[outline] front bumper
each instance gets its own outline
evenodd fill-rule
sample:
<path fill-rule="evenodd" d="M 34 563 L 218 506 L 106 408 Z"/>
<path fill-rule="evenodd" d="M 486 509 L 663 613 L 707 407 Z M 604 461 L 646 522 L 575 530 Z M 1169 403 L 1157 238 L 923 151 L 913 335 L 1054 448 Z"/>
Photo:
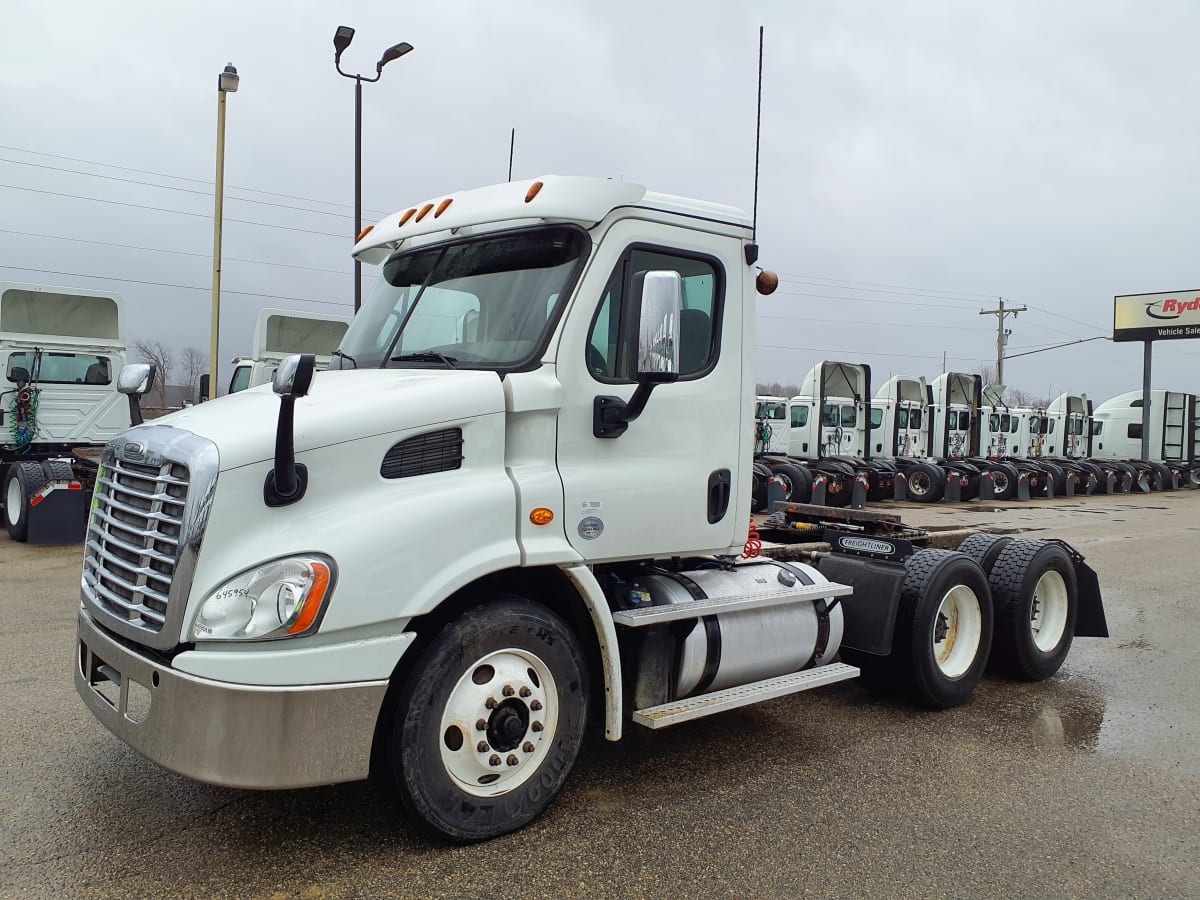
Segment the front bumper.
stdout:
<path fill-rule="evenodd" d="M 229 684 L 189 675 L 134 653 L 99 629 L 87 613 L 80 611 L 75 683 L 82 700 L 109 730 L 140 753 L 167 768 L 200 781 L 234 787 L 275 789 L 295 788 L 363 779 L 368 775 L 375 726 L 388 684 L 387 680 L 329 685 L 270 687 Z"/>

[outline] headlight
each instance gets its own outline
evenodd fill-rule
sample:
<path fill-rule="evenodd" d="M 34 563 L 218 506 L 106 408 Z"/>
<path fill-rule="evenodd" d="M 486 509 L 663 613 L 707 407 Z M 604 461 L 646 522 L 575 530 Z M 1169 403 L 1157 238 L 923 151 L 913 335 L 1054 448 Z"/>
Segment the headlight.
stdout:
<path fill-rule="evenodd" d="M 314 556 L 296 556 L 272 561 L 245 572 L 222 584 L 202 604 L 191 630 L 193 640 L 259 640 L 303 635 L 314 630 L 332 587 L 334 568 L 331 560 Z"/>

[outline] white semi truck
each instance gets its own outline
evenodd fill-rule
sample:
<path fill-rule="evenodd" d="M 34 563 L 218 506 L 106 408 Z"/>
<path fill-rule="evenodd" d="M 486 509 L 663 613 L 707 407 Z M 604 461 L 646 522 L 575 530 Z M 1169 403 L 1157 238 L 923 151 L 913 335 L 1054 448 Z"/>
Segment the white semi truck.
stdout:
<path fill-rule="evenodd" d="M 734 208 L 652 192 L 626 181 L 550 176 L 436 197 L 384 219 L 354 247 L 358 259 L 381 265 L 381 276 L 342 342 L 331 369 L 314 376 L 312 356 L 289 357 L 273 382 L 127 430 L 106 446 L 83 567 L 74 681 L 86 705 L 112 732 L 151 760 L 203 781 L 250 788 L 288 788 L 378 777 L 415 825 L 452 842 L 490 838 L 526 824 L 549 804 L 569 775 L 589 724 L 616 741 L 631 727 L 658 728 L 858 676 L 928 707 L 967 702 L 988 663 L 1023 678 L 1044 679 L 1059 670 L 1075 635 L 1107 635 L 1096 575 L 1066 544 L 981 535 L 957 552 L 926 550 L 857 533 L 826 534 L 835 550 L 805 564 L 746 557 L 753 449 L 756 247 L 750 217 Z"/>
<path fill-rule="evenodd" d="M 118 376 L 125 363 L 122 298 L 117 294 L 67 287 L 6 282 L 0 283 L 0 476 L 5 525 L 12 540 L 30 540 L 30 522 L 37 510 L 32 539 L 39 543 L 69 543 L 80 539 L 84 528 L 87 496 L 96 469 L 87 454 L 97 454 L 109 440 L 129 428 L 134 421 L 131 404 L 118 391 Z"/>
<path fill-rule="evenodd" d="M 309 353 L 315 355 L 318 369 L 326 368 L 349 326 L 352 317 L 277 309 L 262 309 L 259 314 L 254 334 L 253 354 L 248 357 L 237 357 L 232 360 L 233 369 L 227 393 L 234 393 L 271 382 L 280 363 L 289 355 Z"/>
<path fill-rule="evenodd" d="M 1155 486 L 1170 487 L 1185 484 L 1200 488 L 1200 397 L 1194 394 L 1153 389 L 1150 394 L 1150 458 L 1148 463 Z M 1143 399 L 1140 390 L 1119 395 L 1101 404 L 1094 409 L 1091 439 L 1091 456 L 1098 464 L 1115 463 L 1136 467 L 1141 463 L 1143 419 Z"/>

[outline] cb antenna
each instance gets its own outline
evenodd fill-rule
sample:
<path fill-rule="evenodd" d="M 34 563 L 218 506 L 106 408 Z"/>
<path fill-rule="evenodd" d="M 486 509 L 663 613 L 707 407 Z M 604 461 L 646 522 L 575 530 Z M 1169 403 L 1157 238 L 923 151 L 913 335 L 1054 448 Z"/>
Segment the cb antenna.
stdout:
<path fill-rule="evenodd" d="M 512 182 L 512 173 L 515 144 L 515 127 L 511 128 L 510 143 L 510 149 L 508 171 L 508 181 Z"/>
<path fill-rule="evenodd" d="M 760 25 L 759 34 L 758 82 L 756 123 L 752 228 L 751 242 L 744 246 L 744 253 L 747 265 L 753 265 L 758 261 L 759 249 L 757 243 L 757 215 L 760 145 L 761 123 L 762 74 L 763 54 L 763 42 L 764 28 Z"/>

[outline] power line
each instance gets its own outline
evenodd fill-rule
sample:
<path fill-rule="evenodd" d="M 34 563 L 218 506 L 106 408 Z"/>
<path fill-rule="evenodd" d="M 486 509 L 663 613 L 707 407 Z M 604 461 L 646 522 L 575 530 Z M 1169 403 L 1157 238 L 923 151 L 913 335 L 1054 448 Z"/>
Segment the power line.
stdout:
<path fill-rule="evenodd" d="M 213 186 L 213 181 L 119 165 L 110 163 L 31 150 L 24 148 L 0 145 L 0 150 L 13 151 L 102 167 L 137 173 Z M 227 189 L 236 190 L 316 203 L 352 209 L 352 205 L 296 195 L 230 185 L 226 185 Z M 363 210 L 383 216 L 390 215 L 392 211 L 384 212 L 377 210 Z"/>
<path fill-rule="evenodd" d="M 133 284 L 203 291 L 211 291 L 211 286 L 197 286 L 88 274 L 0 264 L 0 269 L 34 272 L 72 277 L 114 281 Z M 349 301 L 331 301 L 254 292 L 222 289 L 223 293 L 237 295 L 346 307 L 353 306 Z"/>
<path fill-rule="evenodd" d="M 23 161 L 0 158 L 0 162 L 28 166 L 52 171 L 69 173 L 119 182 L 139 185 L 208 197 L 212 197 L 212 192 L 160 184 L 141 180 L 101 174 Z M 314 209 L 279 203 L 230 196 L 225 199 L 273 207 L 341 218 L 349 218 L 348 214 Z"/>
<path fill-rule="evenodd" d="M 953 291 L 934 288 L 911 286 L 901 286 L 884 283 L 848 280 L 827 276 L 802 273 L 778 273 L 781 279 L 812 279 L 825 282 L 840 282 L 846 285 L 846 289 L 868 290 L 867 286 L 892 289 L 884 292 L 903 291 L 913 291 L 920 292 L 924 296 L 931 296 L 940 294 L 949 295 L 946 299 L 961 299 L 976 302 L 980 299 L 993 299 L 998 295 L 994 292 L 990 293 L 963 291 Z"/>
<path fill-rule="evenodd" d="M 143 251 L 198 257 L 211 260 L 211 253 L 204 253 L 133 245 L 69 237 L 4 229 L 0 229 L 0 234 L 10 234 L 22 236 L 64 241 Z M 232 257 L 223 257 L 224 262 L 239 262 L 310 271 L 334 273 L 343 276 L 350 273 L 346 270 L 304 266 L 300 265 Z"/>
<path fill-rule="evenodd" d="M 945 310 L 957 309 L 964 311 L 969 311 L 963 306 L 926 303 L 898 300 L 888 300 L 877 298 L 853 297 L 793 291 L 779 290 L 775 293 L 793 296 L 801 296 L 837 300 L 850 302 L 877 303 L 931 308 Z"/>
<path fill-rule="evenodd" d="M 107 199 L 62 193 L 0 183 L 0 188 L 4 188 L 53 196 L 90 201 L 140 209 L 163 212 L 207 219 L 213 218 L 210 214 L 164 208 Z M 261 222 L 224 217 L 224 221 L 290 231 L 333 237 L 345 241 L 347 238 L 345 234 L 338 234 Z"/>

